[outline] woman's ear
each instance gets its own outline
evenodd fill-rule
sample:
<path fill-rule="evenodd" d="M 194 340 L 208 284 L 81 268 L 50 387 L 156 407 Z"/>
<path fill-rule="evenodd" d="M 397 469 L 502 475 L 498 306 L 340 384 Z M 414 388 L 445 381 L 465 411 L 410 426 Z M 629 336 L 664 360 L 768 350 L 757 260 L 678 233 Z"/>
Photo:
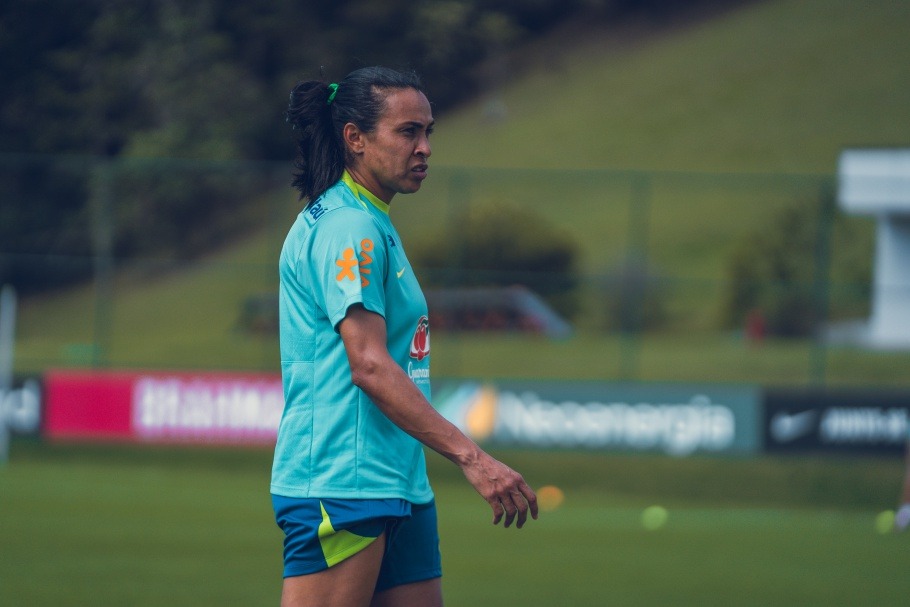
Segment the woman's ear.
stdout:
<path fill-rule="evenodd" d="M 364 142 L 363 132 L 353 123 L 346 123 L 343 129 L 343 136 L 344 142 L 350 152 L 355 155 L 359 155 L 363 152 Z"/>

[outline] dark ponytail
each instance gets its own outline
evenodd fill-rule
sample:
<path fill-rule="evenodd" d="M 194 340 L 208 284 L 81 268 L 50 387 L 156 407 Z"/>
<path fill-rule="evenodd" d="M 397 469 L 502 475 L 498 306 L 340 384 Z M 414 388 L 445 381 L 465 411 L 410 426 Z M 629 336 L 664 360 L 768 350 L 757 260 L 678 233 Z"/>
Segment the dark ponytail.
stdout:
<path fill-rule="evenodd" d="M 411 88 L 424 92 L 419 78 L 414 72 L 402 73 L 385 67 L 369 67 L 356 70 L 344 78 L 337 86 L 314 80 L 299 83 L 291 92 L 286 118 L 294 130 L 297 141 L 297 156 L 294 163 L 296 170 L 292 186 L 299 190 L 301 199 L 315 200 L 340 179 L 347 162 L 351 160 L 343 140 L 344 124 L 353 123 L 363 132 L 372 132 L 385 107 L 385 96 L 393 89 Z"/>
<path fill-rule="evenodd" d="M 315 81 L 306 81 L 298 84 L 291 92 L 287 114 L 287 120 L 295 131 L 297 142 L 297 157 L 293 163 L 297 171 L 294 176 L 293 187 L 299 190 L 301 199 L 314 200 L 339 179 L 344 169 L 344 153 L 342 143 L 334 134 L 331 107 L 327 102 L 330 92 L 326 83 Z"/>

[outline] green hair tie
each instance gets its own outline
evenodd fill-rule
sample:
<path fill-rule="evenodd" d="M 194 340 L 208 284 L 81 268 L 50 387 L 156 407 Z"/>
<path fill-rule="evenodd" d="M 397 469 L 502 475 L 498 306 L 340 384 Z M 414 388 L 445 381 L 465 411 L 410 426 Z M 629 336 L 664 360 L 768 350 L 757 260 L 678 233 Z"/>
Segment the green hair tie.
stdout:
<path fill-rule="evenodd" d="M 330 105 L 334 100 L 338 90 L 339 85 L 336 83 L 332 83 L 328 85 L 329 90 L 331 91 L 328 97 L 327 105 Z"/>

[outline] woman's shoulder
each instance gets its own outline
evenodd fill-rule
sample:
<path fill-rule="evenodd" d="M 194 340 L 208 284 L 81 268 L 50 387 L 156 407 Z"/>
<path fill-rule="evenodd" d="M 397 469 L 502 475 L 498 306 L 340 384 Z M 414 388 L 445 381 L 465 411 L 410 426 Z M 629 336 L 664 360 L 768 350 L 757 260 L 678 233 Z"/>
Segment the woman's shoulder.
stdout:
<path fill-rule="evenodd" d="M 316 222 L 330 223 L 351 221 L 355 222 L 362 221 L 372 221 L 372 216 L 364 202 L 357 198 L 343 182 L 339 181 L 306 207 L 303 212 L 304 217 L 310 225 L 315 227 Z"/>

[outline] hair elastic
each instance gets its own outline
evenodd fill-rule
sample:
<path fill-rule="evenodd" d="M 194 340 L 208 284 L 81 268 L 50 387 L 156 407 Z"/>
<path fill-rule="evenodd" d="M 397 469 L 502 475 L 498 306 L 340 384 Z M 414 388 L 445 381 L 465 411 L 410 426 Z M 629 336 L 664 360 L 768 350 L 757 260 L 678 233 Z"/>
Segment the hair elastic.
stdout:
<path fill-rule="evenodd" d="M 327 86 L 331 92 L 330 93 L 327 100 L 327 105 L 330 105 L 334 100 L 338 90 L 339 85 L 336 83 L 332 83 Z"/>

